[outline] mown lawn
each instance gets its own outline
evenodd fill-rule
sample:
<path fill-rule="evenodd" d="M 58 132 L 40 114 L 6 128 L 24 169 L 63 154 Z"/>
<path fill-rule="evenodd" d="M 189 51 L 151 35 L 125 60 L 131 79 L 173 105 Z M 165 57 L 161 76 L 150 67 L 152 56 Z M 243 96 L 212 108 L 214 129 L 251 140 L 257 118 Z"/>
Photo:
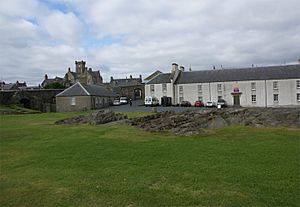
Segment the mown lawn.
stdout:
<path fill-rule="evenodd" d="M 72 116 L 77 113 L 51 113 L 43 114 L 0 116 L 1 123 L 0 160 L 1 167 L 0 182 L 0 206 L 300 206 L 300 131 L 295 129 L 259 129 L 244 127 L 233 127 L 217 130 L 212 134 L 204 136 L 183 137 L 165 134 L 152 134 L 136 128 L 124 126 L 97 126 L 83 125 L 61 126 L 53 125 L 54 121 L 65 117 Z M 140 114 L 130 114 L 130 116 L 137 116 Z"/>

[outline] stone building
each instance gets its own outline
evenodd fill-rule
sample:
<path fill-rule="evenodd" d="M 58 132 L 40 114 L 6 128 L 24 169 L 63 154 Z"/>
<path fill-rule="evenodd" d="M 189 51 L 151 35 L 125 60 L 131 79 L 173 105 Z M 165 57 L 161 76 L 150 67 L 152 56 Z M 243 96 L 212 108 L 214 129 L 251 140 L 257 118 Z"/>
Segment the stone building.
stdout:
<path fill-rule="evenodd" d="M 45 76 L 44 80 L 41 85 L 42 87 L 46 87 L 48 84 L 57 83 L 61 84 L 66 87 L 68 87 L 76 83 L 77 82 L 88 85 L 96 84 L 100 84 L 103 83 L 103 80 L 99 70 L 97 71 L 93 71 L 92 68 L 87 68 L 86 66 L 86 62 L 84 61 L 75 61 L 75 72 L 70 69 L 72 68 L 68 68 L 68 70 L 64 77 L 65 78 L 58 77 L 52 78 L 54 79 L 48 78 L 48 77 L 47 73 Z"/>
<path fill-rule="evenodd" d="M 107 90 L 105 86 L 99 85 L 85 85 L 78 82 L 66 89 L 62 92 L 56 95 L 56 112 L 76 111 L 89 110 L 97 109 L 109 106 L 113 101 L 113 99 L 117 96 L 114 92 Z"/>
<path fill-rule="evenodd" d="M 223 99 L 230 105 L 239 105 L 247 107 L 265 107 L 288 106 L 300 106 L 300 64 L 292 65 L 257 67 L 233 69 L 203 70 L 195 71 L 185 71 L 183 67 L 178 68 L 177 64 L 173 62 L 172 68 L 170 73 L 161 73 L 145 84 L 145 92 L 146 96 L 156 96 L 160 101 L 163 96 L 171 97 L 173 105 L 179 104 L 183 101 L 190 101 L 192 104 L 199 99 L 205 103 L 209 101 L 217 102 L 219 99 Z"/>
<path fill-rule="evenodd" d="M 128 79 L 127 77 L 124 79 L 114 79 L 111 75 L 111 79 L 110 81 L 107 85 L 109 88 L 120 96 L 125 96 L 133 100 L 142 99 L 144 98 L 145 91 L 144 88 L 144 84 L 142 81 L 142 77 L 140 74 L 139 78 L 133 78 L 131 74 Z"/>
<path fill-rule="evenodd" d="M 65 84 L 67 87 L 74 84 L 74 83 L 79 82 L 82 84 L 91 85 L 95 84 L 99 84 L 103 83 L 103 80 L 99 70 L 97 71 L 93 71 L 92 68 L 87 68 L 86 66 L 86 62 L 84 61 L 75 61 L 75 72 L 72 72 L 70 68 L 68 68 L 68 72 L 66 73 L 64 78 L 65 82 Z"/>

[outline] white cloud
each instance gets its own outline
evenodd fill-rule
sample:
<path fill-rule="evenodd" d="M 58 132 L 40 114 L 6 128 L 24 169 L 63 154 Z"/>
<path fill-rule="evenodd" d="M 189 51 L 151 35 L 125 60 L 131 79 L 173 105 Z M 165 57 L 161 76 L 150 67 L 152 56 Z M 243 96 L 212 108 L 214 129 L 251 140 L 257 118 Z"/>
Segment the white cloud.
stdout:
<path fill-rule="evenodd" d="M 44 73 L 48 73 L 50 77 L 64 74 L 67 67 L 73 67 L 74 61 L 83 59 L 87 61 L 88 66 L 98 70 L 101 65 L 105 66 L 101 72 L 106 81 L 112 75 L 119 78 L 131 75 L 147 75 L 157 69 L 167 72 L 172 62 L 177 62 L 181 65 L 195 69 L 209 69 L 212 65 L 230 67 L 248 66 L 252 64 L 281 64 L 285 62 L 296 62 L 300 55 L 300 24 L 299 20 L 300 12 L 300 4 L 298 0 L 273 1 L 247 0 L 243 1 L 233 0 L 208 0 L 204 1 L 192 0 L 167 0 L 163 1 L 137 0 L 47 0 L 54 5 L 50 8 L 48 4 L 31 0 L 26 5 L 23 1 L 11 0 L 8 5 L 0 5 L 0 43 L 6 47 L 0 50 L 0 54 L 5 60 L 0 63 L 1 71 L 5 79 L 12 70 L 18 73 L 9 76 L 9 81 L 22 77 L 33 84 L 41 81 Z M 95 41 L 99 38 L 104 44 L 91 44 L 96 46 L 90 47 L 83 43 Z M 68 11 L 60 11 L 59 7 L 54 7 L 60 4 L 67 4 Z M 36 77 L 25 76 L 34 73 Z"/>

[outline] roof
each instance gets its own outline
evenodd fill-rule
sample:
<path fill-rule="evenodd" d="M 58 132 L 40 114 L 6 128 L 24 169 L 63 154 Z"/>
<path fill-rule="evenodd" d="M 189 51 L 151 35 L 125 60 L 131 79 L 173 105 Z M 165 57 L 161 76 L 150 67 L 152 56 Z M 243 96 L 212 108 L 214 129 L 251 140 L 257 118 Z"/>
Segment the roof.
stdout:
<path fill-rule="evenodd" d="M 158 70 L 156 71 L 155 72 L 151 74 L 147 77 L 144 79 L 146 81 L 151 80 L 157 76 L 158 75 L 162 73 L 162 72 Z"/>
<path fill-rule="evenodd" d="M 171 73 L 162 73 L 160 74 L 153 79 L 148 82 L 147 84 L 152 84 L 167 83 L 171 83 L 171 81 L 170 77 Z"/>
<path fill-rule="evenodd" d="M 300 78 L 300 64 L 295 65 L 272 66 L 249 68 L 229 69 L 211 70 L 193 71 L 181 72 L 177 80 L 177 84 L 195 83 L 216 82 L 235 81 L 258 80 L 268 80 L 283 79 L 287 79 Z M 167 73 L 159 75 L 147 84 L 169 83 L 170 81 L 169 79 L 170 73 Z"/>
<path fill-rule="evenodd" d="M 57 97 L 79 96 L 98 96 L 111 97 L 115 97 L 116 95 L 114 92 L 110 91 L 103 86 L 99 85 L 83 85 L 79 82 L 76 83 L 65 90 L 57 95 Z"/>
<path fill-rule="evenodd" d="M 139 78 L 131 78 L 127 79 L 115 79 L 111 80 L 110 85 L 113 86 L 121 87 L 122 86 L 127 86 L 140 85 L 141 83 L 141 79 Z"/>

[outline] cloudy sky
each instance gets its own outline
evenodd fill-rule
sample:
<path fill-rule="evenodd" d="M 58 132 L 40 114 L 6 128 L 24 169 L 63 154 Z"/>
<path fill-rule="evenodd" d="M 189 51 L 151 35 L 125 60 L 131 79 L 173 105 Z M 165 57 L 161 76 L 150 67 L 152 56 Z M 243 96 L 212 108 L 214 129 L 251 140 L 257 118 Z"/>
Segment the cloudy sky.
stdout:
<path fill-rule="evenodd" d="M 300 58 L 300 0 L 166 0 L 160 1 L 148 0 L 8 0 L 0 0 L 0 66 L 1 70 L 0 79 L 6 82 L 25 81 L 30 85 L 36 85 L 42 81 L 45 73 L 50 77 L 59 76 L 63 77 L 69 67 L 74 70 L 74 60 L 87 60 L 87 66 L 100 71 L 104 79 L 108 81 L 110 77 L 123 78 L 130 75 L 137 76 L 142 74 L 143 78 L 158 69 L 164 72 L 169 72 L 172 63 L 175 62 L 193 70 L 211 69 L 213 65 L 217 67 L 247 67 L 253 64 L 260 66 L 264 65 L 293 64 Z"/>

